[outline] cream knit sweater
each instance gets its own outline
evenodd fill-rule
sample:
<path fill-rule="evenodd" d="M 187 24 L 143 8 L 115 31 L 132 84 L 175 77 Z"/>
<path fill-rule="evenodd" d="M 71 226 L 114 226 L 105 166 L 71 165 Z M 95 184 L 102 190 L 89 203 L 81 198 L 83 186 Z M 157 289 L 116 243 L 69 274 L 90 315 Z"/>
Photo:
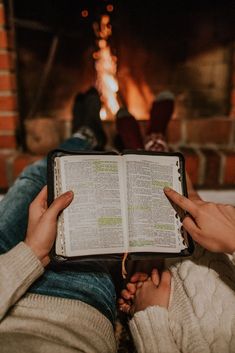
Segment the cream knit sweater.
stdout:
<path fill-rule="evenodd" d="M 130 323 L 130 327 L 138 352 L 139 353 L 174 353 L 178 352 L 189 353 L 218 353 L 235 352 L 235 267 L 226 255 L 210 253 L 198 247 L 195 252 L 193 259 L 179 262 L 171 266 L 172 276 L 173 276 L 169 311 L 163 308 L 156 306 L 150 307 L 143 311 L 136 313 Z"/>
<path fill-rule="evenodd" d="M 41 264 L 29 247 L 21 243 L 7 253 L 0 256 L 0 353 L 32 353 L 36 352 L 49 353 L 69 353 L 73 352 L 106 353 L 116 352 L 116 344 L 112 325 L 109 320 L 94 308 L 77 300 L 66 299 L 33 294 L 24 294 L 32 283 L 42 274 L 44 270 Z"/>
<path fill-rule="evenodd" d="M 130 323 L 130 327 L 138 352 L 153 353 L 173 353 L 177 352 L 194 353 L 219 352 L 217 353 L 235 352 L 235 298 L 234 291 L 235 276 L 234 267 L 225 255 L 212 254 L 198 248 L 192 260 L 185 260 L 170 266 L 173 275 L 171 296 L 169 310 L 155 306 L 135 314 Z M 111 353 L 116 351 L 115 339 L 111 323 L 95 309 L 88 305 L 79 301 L 31 294 L 24 294 L 28 288 L 43 272 L 43 268 L 31 250 L 23 242 L 7 253 L 0 256 L 0 353 L 7 353 L 40 352 L 47 353 L 87 352 Z"/>

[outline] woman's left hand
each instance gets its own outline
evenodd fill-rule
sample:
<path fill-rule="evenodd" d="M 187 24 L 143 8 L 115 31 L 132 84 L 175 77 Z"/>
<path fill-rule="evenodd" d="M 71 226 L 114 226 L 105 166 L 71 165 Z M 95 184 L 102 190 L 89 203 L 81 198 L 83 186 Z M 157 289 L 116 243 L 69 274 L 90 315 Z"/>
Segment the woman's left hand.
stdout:
<path fill-rule="evenodd" d="M 73 192 L 69 191 L 63 194 L 54 200 L 50 207 L 47 207 L 47 186 L 45 186 L 30 205 L 29 210 L 29 217 L 27 231 L 26 235 L 25 242 L 32 250 L 45 267 L 50 261 L 50 260 L 48 255 L 52 247 L 55 240 L 57 228 L 57 219 L 60 212 L 70 204 L 73 198 Z"/>

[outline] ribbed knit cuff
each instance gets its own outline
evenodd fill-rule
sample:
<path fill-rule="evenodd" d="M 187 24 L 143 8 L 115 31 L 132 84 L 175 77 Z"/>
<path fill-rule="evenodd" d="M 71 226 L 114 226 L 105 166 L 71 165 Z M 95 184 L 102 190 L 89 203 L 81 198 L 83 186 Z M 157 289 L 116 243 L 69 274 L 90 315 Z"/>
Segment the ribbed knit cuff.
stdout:
<path fill-rule="evenodd" d="M 1 271 L 4 270 L 8 279 L 8 284 L 9 286 L 9 281 L 13 282 L 17 282 L 19 284 L 23 284 L 27 288 L 45 271 L 41 263 L 36 256 L 32 250 L 23 242 L 21 242 L 5 254 L 1 256 Z"/>
<path fill-rule="evenodd" d="M 168 317 L 168 313 L 167 309 L 157 306 L 153 306 L 146 309 L 135 314 L 129 325 L 135 343 L 137 347 L 138 352 L 161 352 L 168 353 L 178 352 L 178 351 L 169 328 Z"/>

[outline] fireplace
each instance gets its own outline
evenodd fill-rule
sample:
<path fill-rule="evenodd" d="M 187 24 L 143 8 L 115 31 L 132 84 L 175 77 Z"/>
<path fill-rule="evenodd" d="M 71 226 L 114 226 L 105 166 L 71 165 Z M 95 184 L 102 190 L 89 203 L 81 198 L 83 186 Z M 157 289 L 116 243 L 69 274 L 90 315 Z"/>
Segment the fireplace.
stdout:
<path fill-rule="evenodd" d="M 3 169 L 0 179 L 0 188 L 7 188 L 25 165 L 46 154 L 48 150 L 54 147 L 70 134 L 71 109 L 74 96 L 79 92 L 83 92 L 93 85 L 97 85 L 97 54 L 106 40 L 114 65 L 113 72 L 114 78 L 118 85 L 116 91 L 119 98 L 139 121 L 143 134 L 151 105 L 156 94 L 165 89 L 172 91 L 176 98 L 175 110 L 168 131 L 168 139 L 172 149 L 184 151 L 189 172 L 195 185 L 202 187 L 232 187 L 235 183 L 235 44 L 234 11 L 229 1 L 205 2 L 200 1 L 189 3 L 185 6 L 177 4 L 166 4 L 151 0 L 145 2 L 131 1 L 95 1 L 88 0 L 81 2 L 71 0 L 68 4 L 65 0 L 53 1 L 0 0 L 0 159 Z M 110 146 L 115 132 L 114 115 L 109 112 L 104 114 L 104 125 L 109 137 Z M 105 38 L 99 33 L 103 16 L 109 19 L 106 24 L 111 33 Z"/>

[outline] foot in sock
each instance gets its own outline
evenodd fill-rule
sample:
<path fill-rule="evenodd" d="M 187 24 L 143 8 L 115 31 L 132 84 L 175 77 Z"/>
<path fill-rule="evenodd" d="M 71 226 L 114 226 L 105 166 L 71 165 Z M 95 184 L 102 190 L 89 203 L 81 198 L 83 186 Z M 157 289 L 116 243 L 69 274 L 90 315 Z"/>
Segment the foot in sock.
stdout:
<path fill-rule="evenodd" d="M 156 99 L 153 103 L 151 108 L 150 115 L 149 125 L 147 131 L 147 135 L 145 143 L 145 149 L 149 151 L 165 152 L 169 150 L 165 138 L 166 130 L 171 117 L 174 110 L 174 96 L 171 92 L 167 91 L 163 91 L 158 95 Z"/>
<path fill-rule="evenodd" d="M 72 131 L 75 136 L 78 134 L 83 135 L 87 138 L 88 137 L 93 140 L 94 149 L 99 150 L 103 150 L 107 142 L 107 138 L 103 129 L 102 122 L 100 118 L 100 114 L 101 104 L 99 95 L 96 89 L 92 87 L 87 92 L 83 94 L 79 94 L 75 97 L 73 109 Z"/>
<path fill-rule="evenodd" d="M 122 143 L 124 149 L 132 149 L 134 150 L 139 149 L 143 149 L 143 143 L 141 134 L 140 129 L 138 123 L 134 117 L 129 113 L 127 109 L 123 108 L 120 108 L 116 115 L 116 128 Z"/>

